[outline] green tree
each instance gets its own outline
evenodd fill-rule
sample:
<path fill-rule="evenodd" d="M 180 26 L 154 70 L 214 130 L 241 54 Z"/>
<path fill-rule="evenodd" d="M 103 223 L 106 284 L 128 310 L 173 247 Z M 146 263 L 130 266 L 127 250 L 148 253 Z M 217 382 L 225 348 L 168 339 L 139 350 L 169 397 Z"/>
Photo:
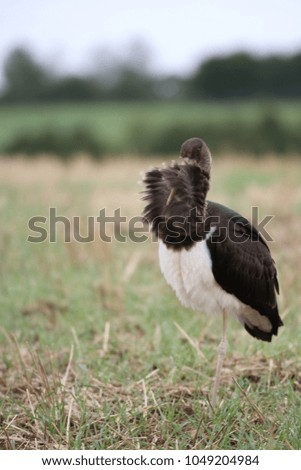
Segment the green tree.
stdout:
<path fill-rule="evenodd" d="M 102 97 L 101 94 L 101 90 L 99 84 L 96 84 L 94 80 L 88 77 L 67 76 L 56 80 L 51 84 L 45 90 L 41 96 L 41 98 L 46 100 L 63 101 L 69 101 L 73 102 L 78 101 L 91 101 Z"/>
<path fill-rule="evenodd" d="M 257 60 L 251 56 L 245 53 L 238 53 L 225 57 L 215 57 L 203 63 L 192 77 L 190 81 L 190 95 L 197 97 L 220 98 L 251 96 L 258 88 L 258 73 Z"/>
<path fill-rule="evenodd" d="M 49 83 L 49 73 L 40 64 L 35 61 L 30 52 L 23 48 L 16 48 L 10 53 L 5 62 L 4 67 L 5 85 L 4 98 L 10 101 L 33 101 L 40 98 Z"/>

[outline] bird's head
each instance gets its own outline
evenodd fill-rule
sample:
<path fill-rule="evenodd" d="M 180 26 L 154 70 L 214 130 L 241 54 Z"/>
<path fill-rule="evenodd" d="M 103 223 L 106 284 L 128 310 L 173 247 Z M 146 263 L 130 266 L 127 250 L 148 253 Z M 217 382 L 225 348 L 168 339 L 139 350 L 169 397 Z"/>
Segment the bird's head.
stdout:
<path fill-rule="evenodd" d="M 191 164 L 196 164 L 208 173 L 210 173 L 212 163 L 212 159 L 210 151 L 208 147 L 205 142 L 201 138 L 194 137 L 187 140 L 182 144 L 180 152 L 180 156 L 183 158 L 186 163 Z"/>

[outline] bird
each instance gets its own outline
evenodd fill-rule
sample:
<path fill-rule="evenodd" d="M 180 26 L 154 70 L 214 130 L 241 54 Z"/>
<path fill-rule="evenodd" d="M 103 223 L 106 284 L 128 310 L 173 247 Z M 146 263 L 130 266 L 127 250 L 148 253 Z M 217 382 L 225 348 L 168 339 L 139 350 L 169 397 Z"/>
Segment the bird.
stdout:
<path fill-rule="evenodd" d="M 227 338 L 228 316 L 232 315 L 238 319 L 248 333 L 253 337 L 266 342 L 271 342 L 272 338 L 278 334 L 278 328 L 284 325 L 279 315 L 276 295 L 279 291 L 276 266 L 266 242 L 258 230 L 244 217 L 235 211 L 219 203 L 208 200 L 207 195 L 210 188 L 210 178 L 212 163 L 211 153 L 205 141 L 198 137 L 192 137 L 183 143 L 180 150 L 180 159 L 162 167 L 152 168 L 145 172 L 143 180 L 144 188 L 142 198 L 145 203 L 142 216 L 158 239 L 159 245 L 159 261 L 161 272 L 183 306 L 212 315 L 217 314 L 222 316 L 222 337 L 219 345 L 214 384 L 210 403 L 214 409 L 217 401 L 222 368 L 228 345 Z"/>

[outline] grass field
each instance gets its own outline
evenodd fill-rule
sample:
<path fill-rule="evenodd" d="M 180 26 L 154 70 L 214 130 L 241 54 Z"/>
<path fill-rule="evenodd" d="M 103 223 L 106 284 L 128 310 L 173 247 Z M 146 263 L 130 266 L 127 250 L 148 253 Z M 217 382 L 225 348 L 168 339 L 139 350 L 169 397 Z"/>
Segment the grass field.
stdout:
<path fill-rule="evenodd" d="M 162 132 L 171 128 L 171 133 L 178 128 L 188 127 L 188 136 L 183 139 L 190 137 L 189 129 L 201 129 L 204 125 L 208 131 L 214 126 L 214 138 L 208 143 L 212 146 L 216 144 L 218 137 L 218 129 L 222 130 L 230 125 L 228 132 L 233 132 L 231 122 L 236 132 L 238 124 L 250 129 L 267 116 L 277 119 L 279 125 L 299 133 L 301 125 L 300 102 L 273 101 L 267 102 L 253 100 L 252 102 L 133 102 L 118 103 L 108 102 L 91 104 L 79 103 L 32 105 L 0 106 L 0 152 L 19 135 L 38 135 L 44 130 L 63 133 L 78 129 L 88 130 L 93 138 L 100 142 L 112 153 L 138 153 L 142 151 L 148 151 L 148 146 L 152 147 Z M 252 151 L 251 143 L 247 143 L 248 147 L 244 147 Z M 161 145 L 166 144 L 163 133 Z M 286 135 L 286 139 L 293 138 Z M 272 130 L 268 128 L 267 133 Z"/>
<path fill-rule="evenodd" d="M 301 441 L 301 389 L 300 270 L 301 176 L 297 160 L 234 158 L 226 155 L 214 163 L 210 199 L 232 206 L 250 219 L 252 206 L 260 206 L 260 218 L 267 214 L 276 215 L 267 227 L 274 239 L 271 249 L 278 266 L 281 291 L 279 305 L 285 325 L 270 345 L 251 338 L 234 318 L 230 320 L 229 347 L 222 376 L 219 406 L 212 413 L 208 400 L 214 376 L 217 349 L 221 333 L 221 320 L 182 308 L 160 274 L 156 242 L 133 243 L 126 223 L 121 227 L 127 241 L 106 243 L 98 239 L 89 243 L 63 243 L 61 222 L 57 242 L 28 243 L 28 220 L 35 215 L 48 217 L 49 207 L 56 207 L 58 215 L 81 217 L 82 235 L 86 229 L 86 216 L 97 216 L 100 209 L 105 207 L 110 216 L 117 207 L 128 218 L 140 214 L 142 206 L 138 194 L 141 188 L 137 184 L 139 172 L 155 161 L 122 158 L 93 162 L 84 157 L 64 164 L 46 157 L 31 161 L 20 158 L 0 160 L 1 259 L 0 338 L 0 448 L 8 449 L 299 449 Z M 107 234 L 114 233 L 109 224 Z"/>

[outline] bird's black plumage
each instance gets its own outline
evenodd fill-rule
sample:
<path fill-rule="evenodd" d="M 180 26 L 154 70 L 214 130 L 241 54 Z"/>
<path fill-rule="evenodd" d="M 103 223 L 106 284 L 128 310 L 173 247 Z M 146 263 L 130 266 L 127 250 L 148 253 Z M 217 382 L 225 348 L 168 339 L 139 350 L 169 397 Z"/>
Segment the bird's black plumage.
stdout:
<path fill-rule="evenodd" d="M 279 316 L 275 291 L 279 294 L 279 287 L 276 268 L 268 247 L 265 241 L 255 227 L 246 219 L 234 211 L 220 204 L 208 201 L 206 224 L 207 232 L 212 225 L 216 227 L 215 231 L 206 241 L 212 260 L 212 272 L 217 283 L 227 292 L 234 295 L 242 302 L 268 318 L 273 326 L 271 332 L 263 331 L 253 325 L 252 327 L 246 323 L 244 325 L 247 331 L 253 336 L 265 341 L 271 341 L 272 335 L 277 335 L 279 326 L 283 324 Z"/>
<path fill-rule="evenodd" d="M 151 225 L 152 229 L 158 238 L 162 239 L 168 245 L 174 249 L 179 249 L 191 246 L 195 241 L 204 239 L 205 235 L 204 228 L 200 226 L 204 220 L 201 220 L 204 214 L 206 203 L 206 195 L 209 189 L 209 174 L 197 166 L 183 165 L 175 164 L 168 168 L 155 168 L 147 172 L 144 179 L 146 189 L 143 199 L 148 202 L 143 213 L 144 217 Z"/>
<path fill-rule="evenodd" d="M 181 155 L 184 159 L 183 163 L 172 165 L 166 168 L 156 168 L 147 172 L 144 179 L 145 188 L 144 199 L 147 203 L 143 214 L 155 233 L 170 250 L 189 250 L 196 243 L 206 240 L 212 263 L 212 273 L 217 284 L 224 290 L 255 311 L 240 318 L 246 330 L 253 336 L 264 341 L 271 341 L 273 335 L 277 335 L 278 329 L 282 324 L 278 311 L 276 295 L 279 291 L 276 268 L 267 244 L 255 227 L 246 219 L 236 212 L 220 204 L 206 200 L 210 179 L 211 157 L 208 147 L 201 139 L 193 138 L 185 142 L 181 149 Z M 267 323 L 260 321 L 260 316 L 266 317 Z"/>

